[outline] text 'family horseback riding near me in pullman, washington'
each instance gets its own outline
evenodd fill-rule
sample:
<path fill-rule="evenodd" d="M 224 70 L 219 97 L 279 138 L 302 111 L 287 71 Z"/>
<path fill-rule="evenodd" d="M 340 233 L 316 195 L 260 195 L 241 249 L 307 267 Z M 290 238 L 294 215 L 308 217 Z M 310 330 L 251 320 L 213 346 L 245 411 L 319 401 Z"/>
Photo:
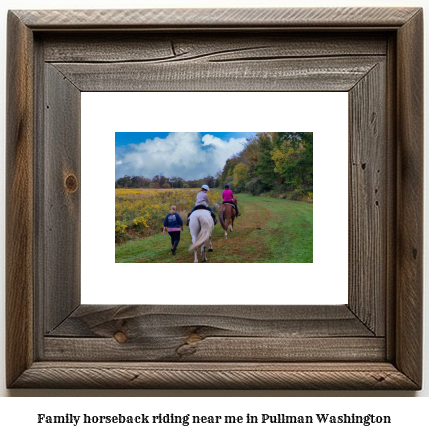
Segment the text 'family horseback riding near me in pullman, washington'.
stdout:
<path fill-rule="evenodd" d="M 369 413 L 365 415 L 361 415 L 353 413 L 349 414 L 332 415 L 327 413 L 318 413 L 310 415 L 287 415 L 282 413 L 274 414 L 268 414 L 264 413 L 256 415 L 248 413 L 244 415 L 202 415 L 162 413 L 152 415 L 143 413 L 131 415 L 122 414 L 108 415 L 92 415 L 88 414 L 78 415 L 68 413 L 64 415 L 50 415 L 39 413 L 37 416 L 37 424 L 70 424 L 74 426 L 91 424 L 95 425 L 106 424 L 144 424 L 154 426 L 161 424 L 174 424 L 183 426 L 196 425 L 231 424 L 260 424 L 264 425 L 283 424 L 351 424 L 367 426 L 378 424 L 392 424 L 392 419 L 390 415 L 376 415 Z"/>

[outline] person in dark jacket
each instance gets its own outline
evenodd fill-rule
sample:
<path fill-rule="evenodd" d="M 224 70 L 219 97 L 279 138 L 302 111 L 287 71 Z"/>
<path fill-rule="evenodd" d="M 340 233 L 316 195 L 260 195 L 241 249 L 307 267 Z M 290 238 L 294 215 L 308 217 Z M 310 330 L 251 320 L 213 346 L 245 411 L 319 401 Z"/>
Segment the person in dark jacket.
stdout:
<path fill-rule="evenodd" d="M 170 211 L 170 213 L 165 216 L 163 227 L 163 234 L 165 235 L 167 230 L 170 236 L 172 246 L 171 251 L 174 256 L 175 255 L 180 239 L 180 232 L 183 231 L 183 221 L 179 214 L 176 211 L 176 206 L 172 205 Z"/>

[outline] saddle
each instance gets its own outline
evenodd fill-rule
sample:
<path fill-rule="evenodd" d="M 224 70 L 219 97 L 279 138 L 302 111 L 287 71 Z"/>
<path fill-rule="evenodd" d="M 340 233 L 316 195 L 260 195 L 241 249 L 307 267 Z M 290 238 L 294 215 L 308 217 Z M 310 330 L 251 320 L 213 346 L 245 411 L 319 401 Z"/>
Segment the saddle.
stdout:
<path fill-rule="evenodd" d="M 240 213 L 237 213 L 237 206 L 235 202 L 233 201 L 223 201 L 222 205 L 223 204 L 229 204 L 235 209 L 236 215 L 237 217 L 241 215 Z"/>
<path fill-rule="evenodd" d="M 198 205 L 197 207 L 196 205 L 194 211 L 199 210 L 205 210 L 209 212 L 210 213 L 215 225 L 217 224 L 217 221 L 215 215 L 211 213 L 209 209 L 207 209 L 207 207 L 203 205 Z M 187 220 L 186 225 L 189 226 L 190 216 L 192 212 L 190 212 L 187 217 Z"/>
<path fill-rule="evenodd" d="M 210 212 L 206 207 L 207 206 L 201 205 L 199 205 L 195 207 L 194 211 L 197 210 L 206 210 Z"/>

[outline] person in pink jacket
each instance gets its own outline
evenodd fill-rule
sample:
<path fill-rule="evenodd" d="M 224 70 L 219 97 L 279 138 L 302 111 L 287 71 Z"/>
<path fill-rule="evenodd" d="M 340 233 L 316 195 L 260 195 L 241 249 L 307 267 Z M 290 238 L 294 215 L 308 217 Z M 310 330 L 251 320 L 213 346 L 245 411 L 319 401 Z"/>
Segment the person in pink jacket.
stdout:
<path fill-rule="evenodd" d="M 234 195 L 232 190 L 230 190 L 230 188 L 228 184 L 227 185 L 226 183 L 225 188 L 222 194 L 223 202 L 223 204 L 227 203 L 231 204 L 235 207 L 236 215 L 237 217 L 241 215 L 238 210 L 238 207 L 236 202 L 234 202 Z"/>

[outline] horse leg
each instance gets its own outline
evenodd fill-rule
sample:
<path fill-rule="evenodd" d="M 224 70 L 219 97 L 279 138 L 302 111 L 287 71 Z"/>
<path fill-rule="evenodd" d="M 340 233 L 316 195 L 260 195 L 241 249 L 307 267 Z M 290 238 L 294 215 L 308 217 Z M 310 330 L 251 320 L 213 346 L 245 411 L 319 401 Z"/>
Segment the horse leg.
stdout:
<path fill-rule="evenodd" d="M 228 237 L 228 233 L 229 223 L 229 219 L 227 219 L 226 224 L 226 228 L 224 232 L 225 238 L 226 240 Z"/>
<path fill-rule="evenodd" d="M 204 243 L 201 248 L 201 254 L 202 262 L 206 262 L 207 261 L 206 252 L 206 248 Z"/>
<path fill-rule="evenodd" d="M 232 218 L 230 226 L 230 231 L 233 232 L 233 224 L 234 220 Z"/>
<path fill-rule="evenodd" d="M 209 252 L 213 252 L 212 242 L 211 241 L 211 237 L 209 240 L 209 249 L 208 250 Z"/>
<path fill-rule="evenodd" d="M 194 249 L 194 263 L 198 263 L 198 249 Z"/>

